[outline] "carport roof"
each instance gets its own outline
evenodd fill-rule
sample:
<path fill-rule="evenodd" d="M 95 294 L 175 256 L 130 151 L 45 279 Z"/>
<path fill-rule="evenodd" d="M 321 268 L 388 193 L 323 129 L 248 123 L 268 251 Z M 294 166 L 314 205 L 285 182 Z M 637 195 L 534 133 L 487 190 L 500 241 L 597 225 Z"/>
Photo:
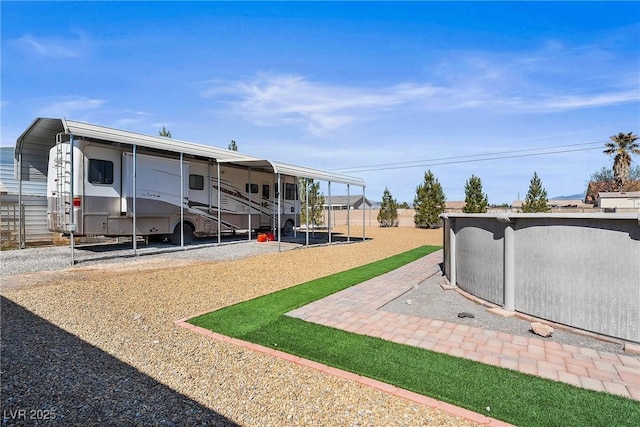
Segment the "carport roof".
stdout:
<path fill-rule="evenodd" d="M 68 134 L 79 138 L 83 137 L 108 143 L 117 143 L 141 147 L 168 152 L 180 153 L 202 157 L 220 163 L 226 163 L 265 170 L 294 176 L 353 185 L 365 188 L 365 182 L 360 178 L 299 166 L 264 159 L 240 153 L 235 151 L 164 137 L 147 135 L 64 119 L 50 118 L 37 118 L 17 140 L 15 151 L 16 160 L 22 153 L 22 161 L 29 165 L 36 166 L 46 174 L 46 164 L 50 148 L 56 144 L 56 135 L 60 133 Z"/>

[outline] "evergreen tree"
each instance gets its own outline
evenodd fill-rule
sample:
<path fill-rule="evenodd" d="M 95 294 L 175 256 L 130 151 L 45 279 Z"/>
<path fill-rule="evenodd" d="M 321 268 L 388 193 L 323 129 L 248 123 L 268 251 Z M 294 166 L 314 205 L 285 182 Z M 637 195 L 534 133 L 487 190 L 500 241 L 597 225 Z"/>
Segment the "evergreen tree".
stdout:
<path fill-rule="evenodd" d="M 381 227 L 396 227 L 399 225 L 397 208 L 398 206 L 397 202 L 391 195 L 387 187 L 385 187 L 385 192 L 384 190 L 381 206 L 378 214 L 377 219 Z"/>
<path fill-rule="evenodd" d="M 548 206 L 548 199 L 546 190 L 542 186 L 541 181 L 536 172 L 534 172 L 534 175 L 530 182 L 529 189 L 522 207 L 522 211 L 525 213 L 551 212 Z"/>
<path fill-rule="evenodd" d="M 440 214 L 444 213 L 446 197 L 438 180 L 429 169 L 424 176 L 424 182 L 416 188 L 416 196 L 414 200 L 414 207 L 416 211 L 414 218 L 414 223 L 417 228 L 437 228 L 441 226 Z"/>
<path fill-rule="evenodd" d="M 483 193 L 482 187 L 482 183 L 480 178 L 473 175 L 465 184 L 465 205 L 463 208 L 463 213 L 487 213 L 488 199 L 487 195 Z"/>
<path fill-rule="evenodd" d="M 165 128 L 164 124 L 161 131 L 159 131 L 159 136 L 170 138 L 172 138 L 171 132 Z"/>
<path fill-rule="evenodd" d="M 325 196 L 319 191 L 320 185 L 319 183 L 315 183 L 313 179 L 304 178 L 300 178 L 299 182 L 300 184 L 300 201 L 302 210 L 301 211 L 301 224 L 307 224 L 307 212 L 306 207 L 307 187 L 308 189 L 308 206 L 309 210 L 308 221 L 309 225 L 316 226 L 322 225 L 324 223 L 323 214 L 323 206 L 325 202 Z"/>
<path fill-rule="evenodd" d="M 238 151 L 238 148 L 236 143 L 235 140 L 233 140 L 229 143 L 228 148 L 229 150 L 234 151 Z"/>

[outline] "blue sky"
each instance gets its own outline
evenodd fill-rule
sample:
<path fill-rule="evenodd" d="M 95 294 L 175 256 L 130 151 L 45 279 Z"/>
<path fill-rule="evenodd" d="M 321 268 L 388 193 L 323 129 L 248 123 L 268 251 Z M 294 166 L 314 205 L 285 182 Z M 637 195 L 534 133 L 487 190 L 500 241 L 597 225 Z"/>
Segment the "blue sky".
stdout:
<path fill-rule="evenodd" d="M 164 124 L 176 138 L 225 148 L 234 139 L 242 152 L 284 162 L 348 173 L 366 179 L 368 197 L 379 201 L 386 185 L 397 200 L 411 202 L 427 168 L 440 180 L 448 200 L 464 200 L 464 182 L 473 175 L 479 176 L 491 203 L 509 203 L 526 194 L 533 172 L 537 172 L 550 197 L 583 192 L 590 174 L 613 163 L 601 150 L 608 137 L 619 132 L 640 132 L 640 2 L 411 2 L 407 3 L 267 2 L 1 2 L 1 145 L 10 147 L 36 117 L 62 117 L 156 136 Z M 512 156 L 570 150 L 578 151 L 521 157 Z M 332 194 L 346 194 L 346 189 L 336 185 Z"/>

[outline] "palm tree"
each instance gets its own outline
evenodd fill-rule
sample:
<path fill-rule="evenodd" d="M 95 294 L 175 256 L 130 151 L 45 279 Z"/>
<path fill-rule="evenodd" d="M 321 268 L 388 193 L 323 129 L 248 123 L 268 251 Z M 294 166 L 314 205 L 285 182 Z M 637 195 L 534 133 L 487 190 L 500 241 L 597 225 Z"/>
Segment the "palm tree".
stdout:
<path fill-rule="evenodd" d="M 638 138 L 639 137 L 630 132 L 626 134 L 622 133 L 610 137 L 611 141 L 605 144 L 606 150 L 602 151 L 606 154 L 611 155 L 615 154 L 613 167 L 614 175 L 614 179 L 620 190 L 622 190 L 628 181 L 632 154 L 640 155 L 640 143 L 637 142 Z"/>

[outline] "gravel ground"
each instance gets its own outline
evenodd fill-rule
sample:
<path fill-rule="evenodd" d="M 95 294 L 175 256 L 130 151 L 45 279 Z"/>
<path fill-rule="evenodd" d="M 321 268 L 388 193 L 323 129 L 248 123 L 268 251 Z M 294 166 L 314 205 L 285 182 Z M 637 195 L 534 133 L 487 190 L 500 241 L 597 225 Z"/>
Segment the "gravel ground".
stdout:
<path fill-rule="evenodd" d="M 445 280 L 441 274 L 436 274 L 399 297 L 385 305 L 380 309 L 391 312 L 430 318 L 507 333 L 520 336 L 541 338 L 530 331 L 530 321 L 525 320 L 514 317 L 502 317 L 489 312 L 486 307 L 471 300 L 455 290 L 444 290 L 441 285 Z M 625 352 L 623 344 L 607 342 L 583 335 L 563 330 L 556 326 L 552 336 L 543 339 L 571 345 L 589 348 L 599 351 L 622 354 L 640 359 L 640 355 Z M 473 318 L 461 318 L 457 315 L 462 312 L 473 314 Z"/>
<path fill-rule="evenodd" d="M 1 396 L 4 425 L 220 425 L 286 426 L 293 425 L 356 425 L 455 426 L 471 424 L 448 415 L 369 388 L 237 346 L 212 340 L 173 325 L 175 320 L 245 300 L 383 258 L 425 244 L 441 244 L 442 231 L 407 228 L 383 229 L 371 227 L 367 232 L 368 242 L 346 245 L 323 246 L 277 253 L 274 244 L 241 243 L 218 248 L 214 247 L 120 259 L 94 249 L 98 259 L 69 267 L 66 248 L 20 250 L 23 261 L 16 260 L 18 253 L 2 252 Z M 36 262 L 27 269 L 19 264 Z M 234 259 L 222 259 L 235 251 Z"/>
<path fill-rule="evenodd" d="M 159 242 L 146 245 L 141 241 L 137 244 L 137 255 L 134 254 L 131 241 L 120 243 L 106 243 L 77 245 L 74 250 L 75 266 L 82 268 L 93 266 L 104 269 L 106 264 L 131 265 L 146 260 L 163 260 L 216 261 L 223 261 L 244 258 L 265 253 L 278 252 L 278 247 L 276 242 L 258 244 L 254 241 L 248 241 L 246 236 L 224 237 L 221 245 L 217 245 L 217 240 L 210 238 L 197 239 L 194 243 L 180 247 L 167 242 Z M 59 271 L 69 269 L 71 265 L 71 248 L 67 246 L 34 247 L 24 251 L 16 250 L 0 252 L 0 262 L 3 276 L 45 271 Z M 281 244 L 283 251 L 300 247 L 305 238 L 299 234 L 298 238 L 291 238 Z M 323 243 L 326 239 L 318 234 L 318 238 L 309 240 L 311 244 Z"/>

